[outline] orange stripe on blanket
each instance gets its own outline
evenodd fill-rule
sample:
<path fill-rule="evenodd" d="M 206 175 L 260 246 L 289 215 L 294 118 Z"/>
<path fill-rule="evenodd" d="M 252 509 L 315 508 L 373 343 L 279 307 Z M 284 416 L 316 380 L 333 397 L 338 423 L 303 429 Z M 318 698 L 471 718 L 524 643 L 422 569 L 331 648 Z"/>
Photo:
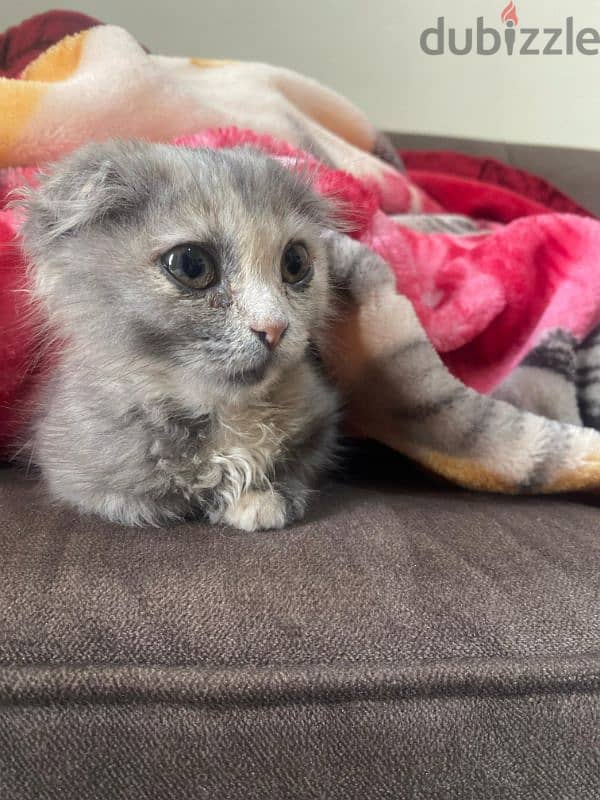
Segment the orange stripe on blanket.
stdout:
<path fill-rule="evenodd" d="M 194 58 L 190 58 L 189 61 L 192 65 L 196 66 L 202 69 L 210 69 L 217 68 L 231 64 L 236 62 L 229 60 L 210 59 Z"/>
<path fill-rule="evenodd" d="M 31 81 L 56 82 L 66 80 L 76 71 L 81 59 L 82 51 L 87 32 L 87 30 L 79 33 L 66 37 L 44 52 L 28 65 L 20 76 L 20 80 Z"/>
<path fill-rule="evenodd" d="M 22 131 L 33 114 L 39 103 L 45 91 L 44 85 L 40 83 L 33 84 L 25 83 L 19 80 L 0 78 L 0 96 L 2 100 L 3 111 L 0 117 L 0 167 L 13 166 L 19 163 L 15 158 L 15 145 L 18 141 Z"/>
<path fill-rule="evenodd" d="M 472 490 L 505 494 L 519 494 L 518 487 L 505 478 L 493 472 L 488 468 L 470 459 L 452 456 L 407 445 L 399 434 L 396 441 L 387 441 L 386 444 L 409 456 L 433 472 L 462 487 Z"/>
<path fill-rule="evenodd" d="M 513 495 L 522 494 L 520 487 L 505 476 L 500 475 L 473 459 L 463 458 L 415 447 L 404 441 L 400 432 L 391 431 L 389 436 L 380 437 L 387 445 L 408 456 L 436 474 L 460 486 L 471 490 Z M 536 489 L 535 494 L 552 494 L 574 492 L 600 492 L 600 453 L 591 455 L 578 467 L 561 473 L 554 479 Z"/>
<path fill-rule="evenodd" d="M 0 96 L 2 100 L 3 113 L 0 117 L 0 167 L 13 166 L 19 163 L 18 144 L 24 130 L 48 88 L 47 84 L 67 79 L 76 71 L 80 62 L 83 46 L 87 32 L 85 31 L 65 38 L 43 53 L 26 67 L 19 79 L 0 78 Z"/>
<path fill-rule="evenodd" d="M 546 493 L 571 492 L 580 492 L 585 491 L 600 492 L 600 453 L 596 453 L 587 457 L 582 465 L 576 468 L 565 472 L 559 475 L 557 479 L 549 483 L 543 490 Z"/>

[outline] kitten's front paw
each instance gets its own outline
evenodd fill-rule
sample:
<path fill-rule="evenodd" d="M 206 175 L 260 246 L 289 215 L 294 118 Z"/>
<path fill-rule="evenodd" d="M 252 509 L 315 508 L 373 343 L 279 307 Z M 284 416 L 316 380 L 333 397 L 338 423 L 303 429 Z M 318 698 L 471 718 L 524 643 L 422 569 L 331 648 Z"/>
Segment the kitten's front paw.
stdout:
<path fill-rule="evenodd" d="M 236 503 L 225 511 L 220 519 L 224 522 L 239 529 L 252 532 L 258 530 L 279 529 L 283 528 L 286 522 L 286 504 L 284 498 L 275 491 L 260 491 L 252 490 L 242 494 Z"/>

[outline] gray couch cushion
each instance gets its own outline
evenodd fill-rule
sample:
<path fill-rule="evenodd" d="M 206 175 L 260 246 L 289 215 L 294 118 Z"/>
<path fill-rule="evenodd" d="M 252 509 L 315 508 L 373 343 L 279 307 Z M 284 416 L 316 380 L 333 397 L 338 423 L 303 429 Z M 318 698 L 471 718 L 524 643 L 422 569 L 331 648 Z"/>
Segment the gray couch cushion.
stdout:
<path fill-rule="evenodd" d="M 125 530 L 48 505 L 37 485 L 8 470 L 0 471 L 0 502 L 3 518 L 0 546 L 0 796 L 5 800 L 116 798 L 441 798 L 598 798 L 600 789 L 600 517 L 593 502 L 551 498 L 516 499 L 467 494 L 417 481 L 402 459 L 379 453 L 381 474 L 326 486 L 305 522 L 281 533 L 243 534 L 195 523 L 162 530 Z"/>

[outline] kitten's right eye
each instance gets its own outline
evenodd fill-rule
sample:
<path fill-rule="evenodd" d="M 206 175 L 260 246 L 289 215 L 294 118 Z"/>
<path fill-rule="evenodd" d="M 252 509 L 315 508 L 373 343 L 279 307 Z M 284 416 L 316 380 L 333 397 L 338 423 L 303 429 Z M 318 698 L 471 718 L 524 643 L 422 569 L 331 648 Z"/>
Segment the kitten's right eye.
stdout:
<path fill-rule="evenodd" d="M 216 262 L 214 257 L 207 248 L 197 244 L 191 243 L 175 247 L 163 254 L 160 259 L 161 265 L 177 283 L 190 290 L 202 290 L 208 288 L 216 281 L 218 276 Z"/>

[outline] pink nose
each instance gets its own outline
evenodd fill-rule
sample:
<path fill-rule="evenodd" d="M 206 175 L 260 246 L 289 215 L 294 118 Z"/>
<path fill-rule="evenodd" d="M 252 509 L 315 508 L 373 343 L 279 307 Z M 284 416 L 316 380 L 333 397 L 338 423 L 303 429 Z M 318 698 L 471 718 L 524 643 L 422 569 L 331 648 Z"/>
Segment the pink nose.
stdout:
<path fill-rule="evenodd" d="M 270 349 L 274 349 L 283 337 L 288 327 L 288 322 L 266 322 L 251 328 L 261 341 Z"/>

